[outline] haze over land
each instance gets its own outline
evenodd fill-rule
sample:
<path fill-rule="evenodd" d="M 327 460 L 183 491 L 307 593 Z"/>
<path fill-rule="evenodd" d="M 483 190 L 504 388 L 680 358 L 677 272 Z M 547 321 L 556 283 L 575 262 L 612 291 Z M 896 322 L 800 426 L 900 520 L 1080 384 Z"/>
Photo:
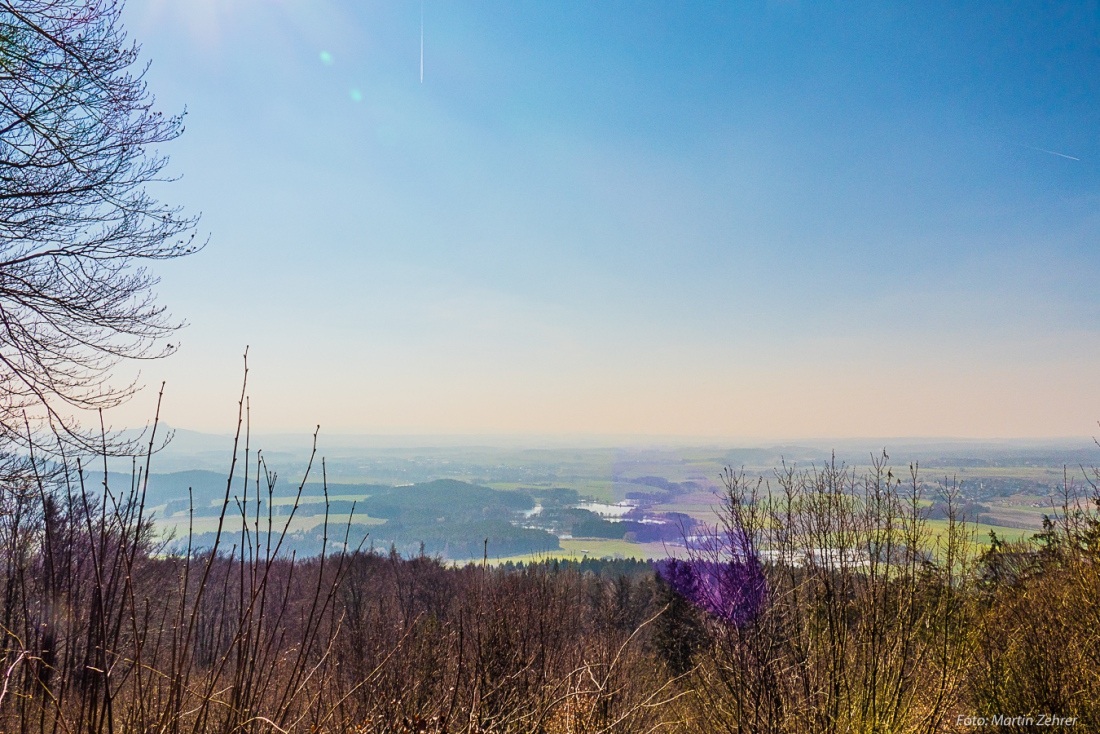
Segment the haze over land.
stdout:
<path fill-rule="evenodd" d="M 910 471 L 917 468 L 923 507 L 934 530 L 946 519 L 945 490 L 957 486 L 963 498 L 960 513 L 973 522 L 978 542 L 989 542 L 991 530 L 1003 538 L 1024 537 L 1041 530 L 1044 516 L 1059 517 L 1067 477 L 1076 495 L 1088 489 L 1082 468 L 1100 463 L 1100 449 L 1089 440 L 968 442 L 955 440 L 895 440 L 885 446 L 866 440 L 752 446 L 665 444 L 609 438 L 578 441 L 489 437 L 322 436 L 319 451 L 325 456 L 324 483 L 315 469 L 306 481 L 292 520 L 289 515 L 311 455 L 310 435 L 252 435 L 249 450 L 261 449 L 267 464 L 280 472 L 270 501 L 280 522 L 291 523 L 287 547 L 306 553 L 321 549 L 327 513 L 329 542 L 342 549 L 346 524 L 350 546 L 393 547 L 410 556 L 422 551 L 452 561 L 479 558 L 525 560 L 552 557 L 660 558 L 685 554 L 685 542 L 718 522 L 726 468 L 764 479 L 766 491 L 779 490 L 778 470 L 786 466 L 802 471 L 838 464 L 861 473 L 886 449 L 895 475 L 909 481 Z M 212 543 L 224 502 L 232 436 L 178 431 L 175 441 L 153 459 L 147 504 L 162 531 L 201 547 Z M 240 469 L 231 489 L 231 504 L 256 501 L 255 471 L 247 484 Z M 117 465 L 114 486 L 127 486 L 126 467 Z M 260 481 L 260 500 L 268 502 L 266 481 Z"/>

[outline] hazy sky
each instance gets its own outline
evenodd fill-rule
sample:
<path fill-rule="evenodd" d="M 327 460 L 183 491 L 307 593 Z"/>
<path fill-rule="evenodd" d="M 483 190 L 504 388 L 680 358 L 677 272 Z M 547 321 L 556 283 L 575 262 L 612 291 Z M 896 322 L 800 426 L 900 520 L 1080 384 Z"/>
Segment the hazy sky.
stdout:
<path fill-rule="evenodd" d="M 1100 401 L 1100 11 L 1094 2 L 1043 11 L 1037 3 L 569 2 L 424 2 L 423 84 L 420 80 L 421 3 L 318 0 L 130 0 L 126 23 L 152 63 L 148 79 L 165 111 L 188 110 L 186 135 L 166 150 L 181 181 L 164 188 L 163 197 L 200 213 L 211 243 L 201 255 L 160 268 L 162 300 L 189 325 L 177 357 L 144 367 L 145 382 L 168 381 L 165 417 L 174 424 L 208 431 L 230 428 L 244 347 L 251 344 L 253 422 L 270 430 L 386 432 L 669 434 L 744 437 L 881 436 L 1042 436 L 1094 434 Z M 115 418 L 130 423 L 149 412 L 148 392 Z"/>

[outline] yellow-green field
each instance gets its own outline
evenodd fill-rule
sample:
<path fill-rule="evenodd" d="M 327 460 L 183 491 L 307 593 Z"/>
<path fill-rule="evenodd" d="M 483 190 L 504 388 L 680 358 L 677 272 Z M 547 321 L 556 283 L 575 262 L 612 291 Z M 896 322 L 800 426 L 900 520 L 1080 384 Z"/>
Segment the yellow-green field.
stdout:
<path fill-rule="evenodd" d="M 1037 531 L 1030 529 L 1011 528 L 978 523 L 967 523 L 967 529 L 974 534 L 974 540 L 981 545 L 989 545 L 991 541 L 989 533 L 993 531 L 1001 540 L 1015 541 L 1031 537 Z M 928 527 L 936 538 L 947 532 L 948 524 L 947 520 L 927 520 Z"/>
<path fill-rule="evenodd" d="M 158 518 L 157 527 L 163 532 L 173 532 L 178 536 L 187 535 L 190 520 L 185 516 L 174 516 L 169 518 Z M 310 516 L 296 515 L 288 527 L 289 532 L 309 530 L 321 525 L 324 521 L 324 515 L 314 515 Z M 218 517 L 200 517 L 193 520 L 192 528 L 195 534 L 199 534 L 217 531 Z M 349 522 L 350 515 L 346 513 L 329 515 L 329 529 L 340 529 Z M 378 525 L 385 523 L 385 519 L 373 518 L 357 512 L 352 520 L 353 524 Z M 228 516 L 223 526 L 223 532 L 240 532 L 241 526 L 239 516 Z M 287 517 L 273 517 L 272 532 L 280 532 L 286 523 Z M 267 526 L 266 517 L 260 516 L 260 530 L 266 532 Z M 332 530 L 331 535 L 337 535 L 336 530 Z M 253 526 L 250 520 L 249 529 Z"/>
<path fill-rule="evenodd" d="M 659 543 L 632 543 L 620 540 L 593 539 L 560 540 L 561 550 L 535 554 L 528 554 L 490 559 L 491 563 L 521 562 L 528 563 L 536 561 L 558 559 L 580 560 L 584 558 L 632 558 L 642 560 L 652 559 L 657 560 L 668 557 L 682 557 L 686 550 L 681 546 L 669 546 Z M 990 544 L 990 531 L 994 531 L 1001 540 L 1014 541 L 1028 538 L 1035 534 L 1034 530 L 1001 527 L 978 523 L 967 526 L 975 542 L 983 547 Z M 934 538 L 938 538 L 947 531 L 948 523 L 942 520 L 931 520 L 926 522 Z"/>
<path fill-rule="evenodd" d="M 356 494 L 331 494 L 327 497 L 329 501 L 357 501 L 362 500 L 369 496 L 361 493 Z M 306 504 L 320 504 L 324 503 L 326 498 L 322 495 L 303 495 L 298 502 L 303 505 Z M 285 497 L 274 497 L 271 501 L 272 506 L 286 506 L 295 504 L 295 499 L 292 495 Z"/>
<path fill-rule="evenodd" d="M 490 559 L 491 563 L 521 562 L 528 563 L 537 561 L 557 559 L 580 560 L 584 558 L 632 558 L 640 560 L 657 560 L 674 555 L 683 555 L 684 548 L 677 546 L 666 546 L 660 543 L 632 543 L 620 540 L 594 539 L 560 540 L 561 550 L 535 554 L 528 554 Z"/>

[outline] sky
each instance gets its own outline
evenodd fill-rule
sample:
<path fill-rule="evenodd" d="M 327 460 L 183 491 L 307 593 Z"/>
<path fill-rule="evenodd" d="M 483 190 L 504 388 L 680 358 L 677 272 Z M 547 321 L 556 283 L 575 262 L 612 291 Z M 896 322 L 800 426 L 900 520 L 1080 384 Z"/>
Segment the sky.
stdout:
<path fill-rule="evenodd" d="M 130 0 L 124 18 L 151 65 L 146 78 L 165 112 L 187 111 L 186 133 L 164 149 L 179 180 L 157 188 L 156 195 L 200 215 L 205 251 L 157 268 L 161 301 L 186 322 L 175 357 L 142 366 L 146 385 L 167 381 L 163 418 L 174 425 L 208 432 L 232 429 L 247 344 L 253 425 L 268 430 L 355 433 L 695 436 L 746 438 L 923 436 L 1038 437 L 1093 435 L 1100 413 L 1100 14 L 1097 3 L 709 2 L 245 0 Z M 147 389 L 112 418 L 119 424 L 141 423 L 151 414 L 156 389 Z"/>

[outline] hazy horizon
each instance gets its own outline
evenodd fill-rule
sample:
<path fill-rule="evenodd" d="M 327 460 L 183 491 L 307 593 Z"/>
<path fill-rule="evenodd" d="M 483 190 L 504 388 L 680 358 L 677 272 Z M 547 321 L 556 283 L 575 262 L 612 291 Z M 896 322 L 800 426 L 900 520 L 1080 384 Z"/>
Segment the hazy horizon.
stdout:
<path fill-rule="evenodd" d="M 317 433 L 319 451 L 363 448 L 368 449 L 498 448 L 539 450 L 600 449 L 717 449 L 726 450 L 747 448 L 808 447 L 819 449 L 851 450 L 864 448 L 921 447 L 931 449 L 1045 449 L 1094 448 L 1100 453 L 1093 436 L 1027 437 L 894 436 L 890 437 L 856 436 L 780 436 L 770 437 L 634 434 L 541 434 L 419 433 L 326 431 L 322 426 Z M 172 432 L 175 444 L 196 442 L 230 449 L 235 431 L 199 431 L 163 423 L 157 428 L 160 436 Z M 252 428 L 251 441 L 254 447 L 293 447 L 308 451 L 314 435 L 312 431 L 265 431 Z M 242 427 L 241 446 L 246 437 Z M 130 432 L 141 431 L 141 427 L 133 427 Z"/>

